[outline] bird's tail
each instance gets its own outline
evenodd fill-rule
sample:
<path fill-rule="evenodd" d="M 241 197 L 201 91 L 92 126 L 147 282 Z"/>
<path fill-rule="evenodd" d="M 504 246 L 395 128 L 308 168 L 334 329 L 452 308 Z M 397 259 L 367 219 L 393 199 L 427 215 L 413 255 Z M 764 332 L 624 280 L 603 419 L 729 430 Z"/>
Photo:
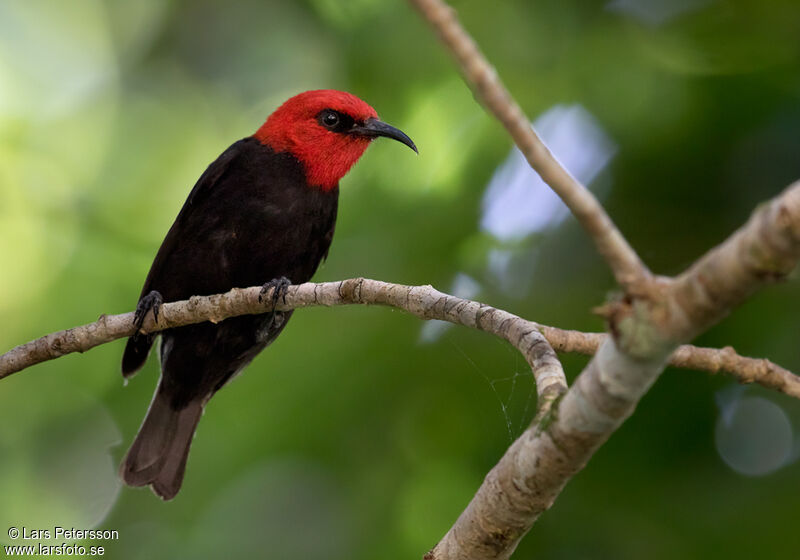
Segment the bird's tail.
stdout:
<path fill-rule="evenodd" d="M 169 398 L 159 383 L 147 414 L 131 447 L 122 462 L 119 473 L 124 483 L 130 486 L 139 486 L 150 485 L 154 492 L 164 500 L 169 500 L 175 497 L 181 487 L 188 455 L 195 430 L 203 411 L 203 401 L 198 399 L 190 402 L 182 408 L 174 409 Z"/>
<path fill-rule="evenodd" d="M 129 338 L 127 342 L 122 361 L 122 371 L 123 377 L 127 379 L 132 376 L 145 364 L 147 357 L 156 335 L 152 334 L 143 335 L 139 334 Z"/>

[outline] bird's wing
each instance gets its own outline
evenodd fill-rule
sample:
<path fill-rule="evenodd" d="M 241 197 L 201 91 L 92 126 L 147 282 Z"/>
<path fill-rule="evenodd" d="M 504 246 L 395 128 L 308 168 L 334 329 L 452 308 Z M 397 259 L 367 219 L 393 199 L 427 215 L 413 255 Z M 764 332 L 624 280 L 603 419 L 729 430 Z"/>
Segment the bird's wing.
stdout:
<path fill-rule="evenodd" d="M 159 277 L 160 270 L 172 253 L 180 239 L 183 231 L 183 224 L 189 219 L 196 208 L 202 207 L 204 201 L 222 180 L 232 164 L 242 152 L 242 144 L 247 140 L 241 140 L 233 144 L 214 161 L 208 167 L 200 177 L 190 193 L 175 221 L 166 236 L 154 259 L 140 295 L 140 299 L 146 295 L 152 290 L 158 288 L 153 286 L 154 281 Z M 163 294 L 166 301 L 170 301 L 170 294 Z"/>
<path fill-rule="evenodd" d="M 243 139 L 234 143 L 219 156 L 215 161 L 211 163 L 198 180 L 189 195 L 181 213 L 182 215 L 187 209 L 187 207 L 199 202 L 218 183 L 229 168 L 231 163 L 242 153 L 242 145 L 252 139 Z"/>
<path fill-rule="evenodd" d="M 195 185 L 158 251 L 146 279 L 140 296 L 140 300 L 154 289 L 154 282 L 160 284 L 159 279 L 162 268 L 174 250 L 183 230 L 182 226 L 195 208 L 202 206 L 202 202 L 222 179 L 230 168 L 231 164 L 241 154 L 243 139 L 232 145 L 208 166 Z M 129 338 L 123 357 L 122 365 L 123 373 L 126 377 L 131 375 L 143 366 L 155 337 L 154 335 L 142 335 Z M 171 301 L 173 294 L 163 293 L 165 301 Z M 158 288 L 163 289 L 159 284 Z"/>

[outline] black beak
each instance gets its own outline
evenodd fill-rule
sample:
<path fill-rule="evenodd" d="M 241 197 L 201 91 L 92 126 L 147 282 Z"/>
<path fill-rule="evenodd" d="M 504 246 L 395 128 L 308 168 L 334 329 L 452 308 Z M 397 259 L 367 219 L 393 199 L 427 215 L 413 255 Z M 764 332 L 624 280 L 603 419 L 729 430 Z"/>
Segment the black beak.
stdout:
<path fill-rule="evenodd" d="M 404 144 L 413 150 L 418 153 L 418 151 L 413 141 L 404 133 L 400 130 L 375 118 L 370 118 L 365 121 L 363 126 L 356 126 L 351 129 L 351 133 L 360 135 L 371 138 L 378 137 L 385 137 L 394 139 Z"/>

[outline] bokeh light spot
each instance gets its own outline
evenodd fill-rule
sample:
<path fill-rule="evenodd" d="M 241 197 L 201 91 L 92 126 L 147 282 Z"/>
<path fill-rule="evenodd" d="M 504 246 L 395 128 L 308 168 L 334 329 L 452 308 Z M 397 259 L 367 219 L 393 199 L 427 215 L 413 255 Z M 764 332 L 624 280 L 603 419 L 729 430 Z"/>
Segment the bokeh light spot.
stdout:
<path fill-rule="evenodd" d="M 480 227 L 502 241 L 512 241 L 521 239 L 535 232 L 558 225 L 568 214 L 567 208 L 531 167 L 519 149 L 515 147 L 504 163 L 497 169 L 488 186 L 483 201 L 483 214 Z M 558 105 L 549 110 L 536 120 L 533 126 L 552 153 L 577 180 L 587 185 L 605 168 L 616 151 L 616 147 L 591 114 L 579 105 L 566 106 Z"/>
<path fill-rule="evenodd" d="M 773 472 L 786 464 L 791 455 L 793 443 L 793 431 L 786 413 L 777 405 L 763 397 L 746 397 L 726 404 L 721 411 L 716 425 L 715 440 L 717 449 L 724 462 L 735 471 L 748 476 L 762 476 Z"/>

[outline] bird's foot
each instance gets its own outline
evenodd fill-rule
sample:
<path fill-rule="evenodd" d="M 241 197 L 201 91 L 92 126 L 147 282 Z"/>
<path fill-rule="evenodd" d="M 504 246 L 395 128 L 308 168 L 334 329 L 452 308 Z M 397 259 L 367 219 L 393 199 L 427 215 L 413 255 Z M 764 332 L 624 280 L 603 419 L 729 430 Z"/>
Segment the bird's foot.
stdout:
<path fill-rule="evenodd" d="M 160 309 L 164 301 L 160 292 L 154 290 L 139 300 L 134 317 L 134 323 L 137 332 L 135 336 L 139 334 L 139 332 L 142 327 L 148 312 L 152 310 L 154 320 L 157 324 Z"/>
<path fill-rule="evenodd" d="M 273 307 L 277 304 L 279 299 L 283 299 L 283 303 L 286 304 L 286 295 L 291 282 L 287 277 L 284 276 L 274 279 L 262 285 L 258 300 L 260 304 L 262 302 L 265 295 L 272 289 L 272 301 Z"/>

